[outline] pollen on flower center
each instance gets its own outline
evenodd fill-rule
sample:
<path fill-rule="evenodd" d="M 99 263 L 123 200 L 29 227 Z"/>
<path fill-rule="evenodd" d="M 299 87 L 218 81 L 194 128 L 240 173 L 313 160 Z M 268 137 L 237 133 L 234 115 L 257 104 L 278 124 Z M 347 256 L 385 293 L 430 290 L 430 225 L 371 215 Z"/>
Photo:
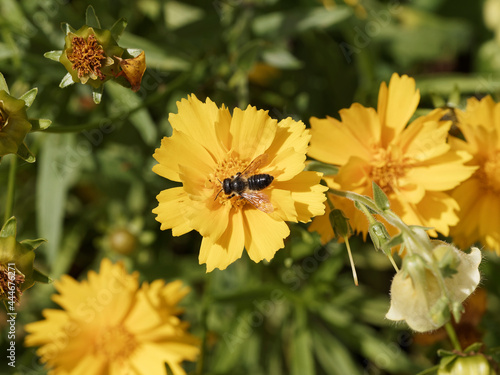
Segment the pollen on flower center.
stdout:
<path fill-rule="evenodd" d="M 136 348 L 137 346 L 137 341 L 133 335 L 121 325 L 115 325 L 117 326 L 108 327 L 102 330 L 96 338 L 95 347 L 96 354 L 105 356 L 110 362 L 123 359 L 129 358 Z"/>
<path fill-rule="evenodd" d="M 5 298 L 13 298 L 16 304 L 19 302 L 19 298 L 22 294 L 20 286 L 25 280 L 24 275 L 18 271 L 15 274 L 14 280 L 12 280 L 12 272 L 8 272 L 7 268 L 2 264 L 0 264 L 0 297 Z M 15 293 L 12 295 L 12 281 L 14 281 L 15 289 Z"/>
<path fill-rule="evenodd" d="M 369 178 L 375 182 L 386 194 L 397 191 L 398 187 L 398 180 L 403 177 L 411 167 L 411 160 L 407 157 L 395 157 L 390 153 L 385 150 L 381 149 L 372 161 L 372 167 L 369 173 Z"/>
<path fill-rule="evenodd" d="M 104 75 L 100 70 L 103 62 L 106 58 L 103 48 L 97 41 L 94 35 L 89 35 L 86 41 L 83 37 L 73 37 L 72 42 L 72 51 L 66 55 L 68 59 L 72 64 L 72 68 L 78 72 L 78 77 L 81 78 L 86 76 L 90 76 L 94 79 L 98 77 L 102 80 L 106 79 Z"/>
<path fill-rule="evenodd" d="M 495 151 L 484 163 L 477 173 L 480 180 L 482 180 L 484 186 L 487 190 L 495 192 L 500 192 L 500 175 L 498 171 L 500 170 L 500 150 Z"/>

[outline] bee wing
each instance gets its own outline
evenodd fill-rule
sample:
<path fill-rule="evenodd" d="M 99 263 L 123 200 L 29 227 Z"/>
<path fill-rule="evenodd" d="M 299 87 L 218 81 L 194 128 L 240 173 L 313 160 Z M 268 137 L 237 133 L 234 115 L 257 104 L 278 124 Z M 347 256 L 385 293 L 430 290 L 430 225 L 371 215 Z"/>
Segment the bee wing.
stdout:
<path fill-rule="evenodd" d="M 242 172 L 241 175 L 243 177 L 253 174 L 257 169 L 267 161 L 268 157 L 268 155 L 264 153 L 258 156 L 254 159 L 252 161 Z"/>
<path fill-rule="evenodd" d="M 267 213 L 271 213 L 274 209 L 267 195 L 261 192 L 257 191 L 248 191 L 243 193 L 242 191 L 241 196 L 255 207 L 263 212 Z"/>

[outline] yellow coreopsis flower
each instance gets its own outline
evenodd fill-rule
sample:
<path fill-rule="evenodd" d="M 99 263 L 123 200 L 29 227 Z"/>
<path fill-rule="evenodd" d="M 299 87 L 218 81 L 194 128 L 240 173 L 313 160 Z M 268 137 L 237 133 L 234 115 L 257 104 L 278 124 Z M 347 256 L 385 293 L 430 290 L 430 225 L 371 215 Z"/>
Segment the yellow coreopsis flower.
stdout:
<path fill-rule="evenodd" d="M 459 246 L 465 247 L 479 240 L 487 248 L 495 251 L 500 254 L 500 103 L 495 103 L 491 97 L 487 96 L 481 100 L 470 98 L 465 111 L 457 110 L 458 126 L 464 135 L 465 141 L 454 137 L 450 138 L 450 143 L 455 150 L 470 152 L 474 158 L 466 164 L 477 167 L 476 173 L 452 192 L 452 197 L 457 200 L 461 209 L 459 213 L 460 222 L 450 230 L 454 240 Z"/>
<path fill-rule="evenodd" d="M 137 273 L 127 274 L 122 264 L 113 264 L 107 259 L 103 259 L 99 273 L 89 272 L 87 281 L 78 282 L 67 275 L 54 284 L 59 293 L 53 296 L 53 300 L 61 306 L 63 310 L 49 309 L 43 310 L 44 320 L 26 325 L 26 331 L 30 333 L 26 338 L 26 346 L 40 346 L 37 353 L 50 370 L 50 375 L 83 373 L 97 375 L 113 374 L 118 375 L 133 374 L 156 375 L 167 374 L 165 363 L 167 363 L 174 375 L 186 375 L 180 363 L 185 360 L 194 361 L 199 353 L 198 339 L 187 333 L 188 323 L 180 320 L 178 316 L 183 311 L 176 305 L 190 291 L 179 280 L 166 284 L 160 279 L 149 284 L 145 282 L 139 289 Z"/>
<path fill-rule="evenodd" d="M 388 87 L 384 82 L 380 87 L 377 110 L 355 103 L 348 109 L 340 110 L 341 122 L 329 116 L 325 119 L 311 118 L 311 146 L 308 155 L 323 162 L 340 166 L 338 174 L 324 179 L 331 188 L 354 192 L 372 197 L 372 182 L 376 182 L 388 196 L 392 209 L 407 224 L 436 228 L 431 234 L 437 231 L 447 235 L 450 227 L 458 222 L 458 203 L 446 193 L 470 176 L 476 168 L 463 165 L 472 157 L 465 151 L 451 149 L 447 142 L 451 121 L 441 121 L 447 110 L 437 109 L 416 119 L 406 127 L 419 104 L 420 96 L 413 78 L 393 74 Z M 353 229 L 366 235 L 368 228 L 368 222 L 363 214 L 350 201 L 332 196 L 332 203 L 346 214 Z M 309 229 L 319 231 L 325 243 L 334 236 L 331 226 L 326 216 L 315 220 Z"/>
<path fill-rule="evenodd" d="M 157 197 L 160 205 L 154 210 L 162 230 L 171 229 L 175 237 L 193 230 L 198 231 L 203 237 L 199 258 L 200 264 L 206 263 L 208 272 L 215 268 L 224 269 L 241 256 L 244 248 L 254 262 L 272 259 L 276 251 L 284 246 L 283 239 L 291 233 L 285 221 L 306 222 L 312 217 L 324 213 L 325 188 L 319 184 L 322 175 L 316 172 L 303 171 L 310 136 L 303 123 L 288 118 L 279 122 L 269 117 L 268 112 L 249 106 L 244 110 L 235 107 L 232 116 L 226 107 L 219 108 L 209 99 L 204 104 L 193 95 L 177 103 L 179 114 L 170 114 L 169 121 L 173 128 L 173 136 L 164 138 L 153 156 L 159 163 L 152 170 L 158 174 L 171 180 L 181 182 L 182 186 L 172 188 L 162 191 Z"/>

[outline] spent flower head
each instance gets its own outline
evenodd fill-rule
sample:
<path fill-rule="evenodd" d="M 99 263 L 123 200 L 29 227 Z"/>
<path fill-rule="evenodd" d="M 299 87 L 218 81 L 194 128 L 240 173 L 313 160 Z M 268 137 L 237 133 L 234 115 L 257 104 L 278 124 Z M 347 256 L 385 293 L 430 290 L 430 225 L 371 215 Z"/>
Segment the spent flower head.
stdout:
<path fill-rule="evenodd" d="M 28 119 L 27 114 L 27 110 L 33 102 L 37 94 L 37 89 L 33 88 L 24 94 L 19 98 L 16 98 L 11 95 L 3 74 L 0 73 L 0 158 L 8 154 L 15 154 L 28 162 L 35 162 L 35 157 L 28 148 L 24 140 L 27 134 L 33 130 L 38 130 L 49 126 L 51 122 L 48 120 L 32 119 Z"/>
<path fill-rule="evenodd" d="M 0 231 L 0 299 L 6 301 L 18 303 L 21 296 L 24 291 L 34 285 L 35 281 L 49 283 L 49 278 L 45 276 L 34 267 L 35 249 L 46 241 L 44 239 L 16 241 L 17 223 L 15 218 L 11 217 L 4 225 Z"/>
<path fill-rule="evenodd" d="M 101 263 L 99 274 L 90 270 L 87 280 L 79 282 L 67 275 L 54 283 L 58 293 L 52 297 L 63 309 L 44 309 L 43 314 L 46 319 L 26 325 L 26 330 L 29 334 L 25 342 L 27 346 L 40 346 L 37 352 L 52 374 L 84 373 L 97 375 L 114 374 L 167 374 L 165 362 L 174 375 L 186 375 L 181 362 L 195 360 L 199 352 L 199 340 L 187 332 L 189 325 L 178 317 L 184 311 L 176 305 L 190 292 L 180 281 L 166 283 L 162 280 L 157 280 L 151 283 L 143 283 L 139 288 L 138 273 L 127 274 L 122 263 L 112 264 L 110 260 L 104 259 Z"/>
<path fill-rule="evenodd" d="M 69 24 L 63 23 L 63 30 L 66 34 L 64 50 L 47 52 L 45 56 L 64 65 L 68 72 L 61 82 L 60 87 L 65 87 L 74 83 L 88 84 L 93 88 L 94 102 L 99 103 L 101 99 L 103 85 L 108 81 L 112 80 L 135 91 L 139 91 L 141 80 L 146 68 L 145 55 L 143 51 L 135 49 L 124 49 L 118 45 L 118 41 L 126 26 L 126 22 L 123 18 L 119 20 L 109 29 L 102 29 L 93 9 L 90 5 L 87 9 L 86 20 L 87 24 L 75 31 Z"/>
<path fill-rule="evenodd" d="M 207 272 L 216 268 L 223 269 L 241 257 L 244 247 L 253 261 L 270 260 L 284 244 L 283 239 L 291 233 L 286 222 L 307 222 L 314 216 L 324 214 L 325 188 L 319 184 L 321 177 L 320 173 L 303 170 L 310 135 L 304 124 L 288 118 L 279 122 L 269 117 L 268 112 L 249 106 L 244 110 L 235 107 L 232 116 L 226 107 L 219 108 L 209 99 L 204 103 L 192 96 L 177 103 L 178 114 L 170 114 L 169 121 L 173 128 L 173 136 L 163 138 L 160 148 L 156 149 L 154 157 L 159 163 L 152 170 L 160 175 L 183 185 L 162 191 L 157 197 L 159 204 L 154 210 L 162 230 L 171 229 L 174 236 L 182 235 L 192 230 L 198 231 L 203 237 L 199 258 L 200 264 L 207 263 Z"/>
<path fill-rule="evenodd" d="M 325 163 L 340 166 L 338 174 L 324 178 L 330 188 L 353 192 L 372 197 L 372 183 L 376 183 L 387 196 L 393 210 L 408 224 L 436 228 L 430 232 L 435 236 L 437 231 L 447 235 L 450 227 L 458 222 L 458 204 L 447 192 L 469 177 L 476 167 L 463 165 L 472 158 L 466 151 L 451 149 L 447 141 L 451 121 L 441 121 L 447 110 L 435 109 L 428 114 L 417 118 L 407 126 L 419 103 L 420 97 L 413 78 L 393 74 L 388 87 L 385 82 L 380 85 L 377 110 L 355 103 L 348 109 L 340 110 L 341 121 L 330 117 L 323 119 L 311 117 L 311 146 L 308 155 Z M 344 211 L 354 230 L 367 235 L 368 223 L 362 214 L 350 201 L 328 194 L 335 207 Z M 333 232 L 329 227 L 328 218 L 315 218 L 310 229 L 320 232 L 323 241 L 331 240 Z"/>
<path fill-rule="evenodd" d="M 470 97 L 465 111 L 457 110 L 458 127 L 461 131 L 465 140 L 454 137 L 449 138 L 452 148 L 458 152 L 466 152 L 472 155 L 472 159 L 466 164 L 476 169 L 475 173 L 460 185 L 454 189 L 451 195 L 459 204 L 460 210 L 458 214 L 460 221 L 452 228 L 450 233 L 456 243 L 462 247 L 466 247 L 478 241 L 482 243 L 487 249 L 493 250 L 500 254 L 500 119 L 498 115 L 500 108 L 500 103 L 495 103 L 492 97 L 488 96 L 480 100 Z"/>

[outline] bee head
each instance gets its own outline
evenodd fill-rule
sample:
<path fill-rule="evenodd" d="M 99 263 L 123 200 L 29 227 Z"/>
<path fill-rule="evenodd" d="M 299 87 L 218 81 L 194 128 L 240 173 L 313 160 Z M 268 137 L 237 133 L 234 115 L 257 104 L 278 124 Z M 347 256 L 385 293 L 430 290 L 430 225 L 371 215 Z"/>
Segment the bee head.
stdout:
<path fill-rule="evenodd" d="M 225 194 L 228 195 L 230 195 L 232 192 L 232 188 L 231 184 L 232 180 L 231 178 L 225 178 L 222 184 L 222 189 L 223 189 Z"/>

